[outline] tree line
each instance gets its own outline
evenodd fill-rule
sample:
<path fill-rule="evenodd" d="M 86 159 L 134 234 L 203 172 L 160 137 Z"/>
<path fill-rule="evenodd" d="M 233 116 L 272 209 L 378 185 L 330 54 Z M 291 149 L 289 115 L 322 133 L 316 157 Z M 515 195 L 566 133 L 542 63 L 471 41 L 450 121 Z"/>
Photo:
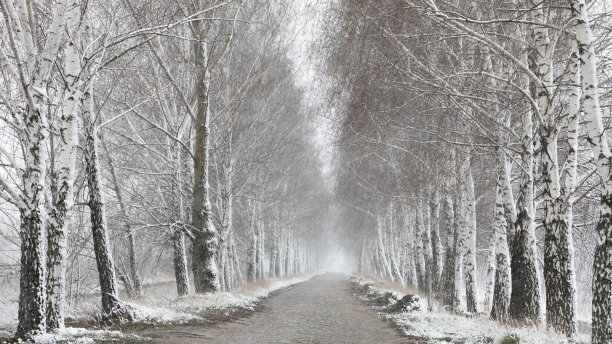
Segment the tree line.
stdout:
<path fill-rule="evenodd" d="M 0 72 L 3 80 L 0 90 L 0 193 L 2 213 L 1 238 L 17 251 L 7 275 L 19 270 L 18 338 L 64 328 L 67 304 L 76 307 L 88 290 L 95 289 L 101 298 L 101 318 L 108 322 L 130 318 L 131 308 L 121 299 L 143 297 L 144 277 L 169 272 L 175 277 L 178 296 L 229 290 L 258 279 L 310 272 L 318 268 L 312 239 L 316 230 L 317 212 L 324 207 L 327 197 L 312 136 L 311 112 L 295 79 L 296 69 L 289 55 L 291 37 L 282 29 L 291 18 L 292 6 L 276 1 L 203 0 L 193 1 L 154 1 L 126 0 L 100 1 L 65 0 L 49 1 L 13 0 L 0 3 Z"/>
<path fill-rule="evenodd" d="M 351 241 L 361 269 L 415 287 L 455 313 L 484 313 L 501 322 L 544 323 L 572 339 L 576 334 L 578 294 L 592 297 L 592 343 L 607 343 L 612 340 L 611 229 L 610 176 L 611 157 L 606 130 L 609 126 L 610 79 L 605 71 L 610 61 L 608 6 L 603 2 L 567 1 L 518 1 L 494 2 L 417 0 L 389 1 L 340 1 L 331 6 L 335 21 L 320 48 L 326 55 L 325 69 L 333 78 L 335 86 L 328 97 L 335 108 L 338 137 L 336 197 L 347 220 L 344 231 L 359 231 L 359 239 Z M 580 246 L 574 244 L 574 235 L 580 235 Z"/>

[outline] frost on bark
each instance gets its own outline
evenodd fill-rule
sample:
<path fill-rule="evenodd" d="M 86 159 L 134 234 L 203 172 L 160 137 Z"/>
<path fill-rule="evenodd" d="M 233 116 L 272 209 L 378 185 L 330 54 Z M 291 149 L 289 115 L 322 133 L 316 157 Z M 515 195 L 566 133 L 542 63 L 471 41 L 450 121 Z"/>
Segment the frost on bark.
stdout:
<path fill-rule="evenodd" d="M 271 241 L 272 239 L 272 249 L 270 257 L 269 277 L 271 278 L 275 278 L 277 276 L 276 263 L 277 258 L 278 254 L 278 243 L 277 239 L 278 233 L 278 221 L 276 221 L 276 222 L 273 226 L 273 231 Z"/>
<path fill-rule="evenodd" d="M 464 259 L 464 265 L 467 311 L 473 313 L 478 313 L 478 303 L 476 289 L 476 219 L 474 187 L 474 183 L 471 168 L 468 171 L 467 189 L 468 211 L 468 227 L 466 233 L 467 238 Z"/>
<path fill-rule="evenodd" d="M 288 276 L 292 274 L 291 267 L 291 238 L 290 234 L 287 229 L 286 231 L 285 229 L 285 234 L 283 242 L 284 248 L 283 264 L 284 266 L 284 276 Z"/>
<path fill-rule="evenodd" d="M 46 282 L 46 250 L 45 233 L 47 229 L 47 213 L 44 203 L 44 194 L 46 189 L 45 174 L 48 153 L 46 149 L 48 142 L 47 107 L 48 100 L 46 92 L 51 69 L 56 60 L 56 54 L 62 42 L 62 38 L 65 27 L 65 16 L 66 0 L 57 2 L 54 8 L 53 17 L 45 39 L 34 44 L 36 23 L 31 23 L 28 16 L 16 16 L 13 2 L 1 2 L 0 7 L 11 35 L 19 33 L 10 40 L 11 57 L 19 66 L 19 73 L 9 73 L 13 78 L 21 94 L 25 99 L 25 105 L 18 115 L 18 123 L 22 125 L 19 139 L 23 148 L 24 165 L 22 171 L 22 194 L 18 195 L 12 190 L 8 191 L 19 205 L 21 251 L 20 288 L 16 337 L 25 338 L 36 332 L 46 332 L 46 309 L 47 305 Z M 30 10 L 23 1 L 16 5 L 21 14 Z M 29 61 L 21 61 L 23 50 Z M 8 64 L 8 57 L 4 55 L 3 64 Z"/>
<path fill-rule="evenodd" d="M 592 312 L 592 344 L 602 344 L 612 342 L 612 157 L 603 128 L 599 98 L 596 55 L 593 43 L 594 41 L 586 5 L 584 0 L 569 0 L 575 20 L 575 27 L 580 63 L 580 69 L 582 76 L 581 89 L 583 102 L 582 107 L 588 135 L 597 169 L 604 188 L 601 199 L 600 218 L 596 228 L 598 239 L 593 263 Z"/>
<path fill-rule="evenodd" d="M 261 201 L 259 204 L 259 212 L 260 216 L 257 222 L 257 233 L 256 258 L 256 275 L 257 279 L 261 279 L 265 278 L 264 273 L 265 272 L 264 267 L 264 252 L 265 254 L 264 247 L 265 240 L 264 231 L 264 219 Z"/>
<path fill-rule="evenodd" d="M 128 260 L 130 272 L 121 273 L 120 278 L 127 289 L 129 297 L 139 297 L 143 296 L 143 292 L 141 280 L 136 261 L 136 244 L 134 234 L 128 219 L 127 210 L 122 195 L 114 163 L 107 148 L 104 136 L 100 132 L 100 139 L 108 160 L 110 168 L 111 179 L 113 183 L 113 189 L 119 205 L 120 214 L 125 224 L 125 229 L 128 241 Z"/>
<path fill-rule="evenodd" d="M 399 262 L 398 263 L 395 247 L 395 243 L 396 241 L 394 228 L 393 223 L 393 202 L 388 206 L 387 219 L 387 228 L 390 232 L 389 256 L 393 278 L 395 280 L 399 281 L 403 286 L 404 282 L 403 276 L 400 271 Z"/>
<path fill-rule="evenodd" d="M 512 277 L 511 300 L 509 313 L 511 318 L 517 320 L 526 320 L 538 323 L 540 311 L 540 299 L 539 282 L 537 274 L 535 238 L 533 182 L 533 143 L 532 139 L 533 131 L 532 126 L 531 111 L 526 111 L 523 116 L 522 149 L 521 159 L 522 169 L 521 185 L 517 202 L 517 210 L 516 229 L 512 245 L 511 265 Z"/>
<path fill-rule="evenodd" d="M 93 245 L 99 279 L 102 304 L 103 318 L 112 319 L 123 315 L 124 309 L 119 299 L 116 284 L 115 269 L 110 250 L 104 200 L 101 189 L 101 182 L 99 166 L 98 145 L 98 135 L 95 121 L 97 117 L 94 112 L 94 105 L 91 82 L 83 94 L 82 99 L 84 130 L 85 141 L 84 146 L 85 169 L 89 192 L 89 198 L 88 203 L 90 211 L 91 225 L 93 237 Z"/>
<path fill-rule="evenodd" d="M 385 277 L 393 280 L 393 275 L 389 261 L 386 253 L 382 229 L 383 225 L 382 215 L 378 214 L 376 222 L 376 229 L 378 248 L 378 254 L 380 262 L 382 275 Z"/>
<path fill-rule="evenodd" d="M 431 269 L 432 279 L 432 283 L 434 290 L 438 289 L 440 284 L 442 268 L 440 229 L 440 203 L 438 191 L 436 190 L 433 195 L 432 201 L 430 203 L 431 235 L 432 257 Z"/>
<path fill-rule="evenodd" d="M 410 285 L 414 287 L 418 287 L 418 277 L 416 265 L 415 254 L 415 247 L 413 238 L 415 237 L 415 228 L 413 219 L 410 212 L 403 208 L 405 222 L 404 223 L 406 233 L 406 237 L 409 238 L 406 246 L 406 276 L 405 281 Z"/>
<path fill-rule="evenodd" d="M 574 312 L 574 289 L 571 281 L 570 252 L 568 237 L 569 229 L 567 219 L 562 217 L 561 208 L 566 208 L 568 201 L 567 197 L 561 195 L 557 142 L 558 130 L 558 121 L 552 107 L 551 94 L 553 87 L 552 47 L 546 27 L 541 26 L 534 28 L 536 74 L 541 81 L 541 85 L 536 86 L 537 106 L 541 116 L 540 127 L 542 177 L 543 183 L 542 187 L 545 213 L 543 225 L 545 231 L 544 274 L 546 289 L 546 317 L 548 325 L 563 332 L 571 337 L 575 335 Z M 538 22 L 544 22 L 544 11 L 541 4 L 536 8 L 534 19 Z M 577 59 L 569 65 L 576 69 Z"/>
<path fill-rule="evenodd" d="M 576 330 L 575 307 L 576 309 L 575 282 L 573 262 L 572 217 L 572 196 L 575 186 L 577 163 L 577 149 L 578 139 L 577 134 L 580 90 L 578 85 L 580 79 L 577 49 L 572 52 L 570 63 L 570 72 L 572 87 L 570 98 L 567 133 L 568 137 L 568 152 L 566 162 L 563 171 L 564 183 L 560 184 L 556 159 L 556 138 L 549 135 L 543 135 L 542 143 L 543 165 L 543 176 L 545 181 L 544 194 L 546 202 L 546 209 L 544 225 L 545 229 L 544 275 L 546 286 L 546 298 L 547 324 L 557 330 L 564 333 L 570 338 L 575 336 Z"/>
<path fill-rule="evenodd" d="M 53 192 L 53 206 L 49 215 L 47 233 L 47 279 L 46 283 L 47 297 L 46 321 L 48 330 L 64 327 L 64 311 L 66 260 L 66 245 L 67 217 L 72 206 L 72 188 L 74 177 L 74 164 L 76 153 L 77 122 L 75 116 L 77 107 L 76 103 L 78 96 L 77 76 L 80 68 L 80 62 L 76 45 L 75 29 L 73 25 L 77 23 L 80 9 L 77 4 L 71 3 L 69 8 L 66 12 L 67 21 L 70 26 L 66 29 L 71 32 L 65 50 L 65 78 L 66 82 L 63 111 L 59 122 L 59 151 L 58 170 L 55 177 Z"/>
<path fill-rule="evenodd" d="M 282 230 L 281 226 L 282 220 L 282 213 L 279 206 L 279 213 L 277 225 L 276 227 L 275 248 L 276 253 L 275 258 L 275 277 L 283 277 L 282 270 L 282 245 L 281 238 Z"/>
<path fill-rule="evenodd" d="M 418 289 L 422 291 L 426 291 L 427 281 L 426 261 L 425 232 L 425 226 L 423 216 L 422 202 L 418 202 L 415 211 L 415 217 L 416 221 L 415 226 L 415 260 L 417 276 L 418 285 Z"/>
<path fill-rule="evenodd" d="M 25 337 L 37 331 L 45 332 L 46 328 L 46 297 L 45 280 L 46 276 L 45 263 L 45 248 L 44 237 L 46 212 L 43 203 L 42 186 L 44 182 L 44 174 L 45 158 L 41 142 L 44 138 L 45 132 L 45 123 L 37 109 L 29 109 L 25 119 L 29 126 L 24 130 L 28 136 L 26 143 L 28 155 L 26 162 L 26 166 L 23 176 L 27 198 L 27 209 L 20 209 L 21 224 L 20 228 L 21 248 L 21 263 L 19 309 L 18 314 L 19 322 L 16 337 Z"/>
<path fill-rule="evenodd" d="M 484 307 L 483 311 L 487 313 L 491 312 L 495 284 L 496 270 L 496 244 L 497 238 L 496 231 L 496 227 L 499 227 L 500 221 L 498 217 L 499 212 L 498 208 L 501 208 L 501 219 L 503 219 L 503 206 L 497 198 L 501 190 L 499 170 L 498 171 L 496 190 L 496 201 L 494 207 L 493 231 L 490 236 L 489 251 L 487 259 L 487 269 L 485 291 Z M 493 75 L 494 71 L 491 55 L 491 52 L 488 46 L 484 45 L 482 49 L 484 64 L 484 72 L 488 75 Z M 496 79 L 487 76 L 485 79 L 485 85 L 494 89 L 496 89 Z M 499 114 L 500 110 L 498 105 L 494 105 L 492 113 Z M 493 98 L 497 104 L 499 101 L 496 93 L 494 93 Z M 497 165 L 500 167 L 504 160 L 498 160 Z M 504 118 L 498 118 L 498 124 L 502 122 Z M 503 133 L 500 129 L 500 134 L 504 134 Z M 496 148 L 500 151 L 501 151 L 501 148 Z"/>
<path fill-rule="evenodd" d="M 229 249 L 230 256 L 230 260 L 233 273 L 232 276 L 232 287 L 236 287 L 236 286 L 244 284 L 244 278 L 240 264 L 239 256 L 236 249 L 235 239 L 233 230 L 230 236 L 230 245 L 229 243 L 230 251 Z"/>
<path fill-rule="evenodd" d="M 455 248 L 453 264 L 454 273 L 453 274 L 454 279 L 453 282 L 453 301 L 452 310 L 456 312 L 460 312 L 462 307 L 463 299 L 462 301 L 463 281 L 463 266 L 462 262 L 463 256 L 462 251 L 463 251 L 461 238 L 463 234 L 461 232 L 461 217 L 460 213 L 462 212 L 460 204 L 461 204 L 461 196 L 457 195 L 454 204 L 454 216 L 455 244 Z M 457 185 L 457 194 L 461 194 L 461 187 Z"/>
<path fill-rule="evenodd" d="M 20 235 L 21 241 L 21 263 L 20 286 L 19 309 L 18 313 L 19 323 L 16 336 L 20 338 L 38 331 L 44 332 L 46 328 L 46 318 L 45 314 L 46 308 L 45 270 L 44 235 L 44 209 L 41 196 L 31 193 L 30 198 L 32 209 L 24 209 L 20 211 L 21 217 Z M 35 182 L 34 171 L 26 171 L 23 176 L 26 181 Z M 32 157 L 35 164 L 39 158 L 36 152 Z"/>
<path fill-rule="evenodd" d="M 233 230 L 233 194 L 232 190 L 233 186 L 232 182 L 233 170 L 232 145 L 232 135 L 231 132 L 228 141 L 228 147 L 226 151 L 227 162 L 221 162 L 222 170 L 222 183 L 221 194 L 218 200 L 222 202 L 222 206 L 217 207 L 223 210 L 221 221 L 221 229 L 219 235 L 219 249 L 220 283 L 223 290 L 230 290 L 233 286 L 233 263 L 230 259 L 231 254 L 230 249 L 229 238 Z"/>
<path fill-rule="evenodd" d="M 187 266 L 187 261 L 185 245 L 185 236 L 183 231 L 179 229 L 175 229 L 172 235 L 173 249 L 174 256 L 173 258 L 177 292 L 179 296 L 188 295 L 189 293 L 189 286 Z"/>
<path fill-rule="evenodd" d="M 467 265 L 471 257 L 468 255 L 470 242 L 470 219 L 471 205 L 469 193 L 469 186 L 470 160 L 468 156 L 464 156 L 459 164 L 457 190 L 458 197 L 457 204 L 458 211 L 455 212 L 455 219 L 457 235 L 455 262 L 455 282 L 454 287 L 457 298 L 456 303 L 453 308 L 456 311 L 460 311 L 462 307 L 461 295 L 463 290 L 469 293 L 471 289 L 470 281 L 466 280 L 471 278 L 471 274 L 467 271 Z"/>
<path fill-rule="evenodd" d="M 507 236 L 509 224 L 514 220 L 508 217 L 507 205 L 509 200 L 512 206 L 511 190 L 509 188 L 507 165 L 504 152 L 500 150 L 498 153 L 498 172 L 496 188 L 496 195 L 494 211 L 493 238 L 494 268 L 494 281 L 492 298 L 491 303 L 491 317 L 501 322 L 506 322 L 509 318 L 509 309 L 511 294 L 511 281 L 510 258 Z"/>
<path fill-rule="evenodd" d="M 497 220 L 495 217 L 497 212 L 494 210 L 494 230 L 492 234 L 491 232 L 489 243 L 489 252 L 486 259 L 487 263 L 487 267 L 485 285 L 485 292 L 483 308 L 483 312 L 487 313 L 491 311 L 491 307 L 493 299 L 493 293 L 495 284 L 496 266 L 496 244 L 495 223 Z M 495 204 L 494 208 L 498 206 Z"/>
<path fill-rule="evenodd" d="M 193 42 L 193 50 L 195 62 L 195 85 L 197 108 L 196 118 L 194 122 L 195 140 L 193 163 L 194 178 L 193 183 L 192 228 L 194 228 L 194 235 L 192 253 L 192 261 L 195 292 L 200 293 L 214 292 L 220 290 L 217 266 L 215 259 L 218 235 L 211 219 L 211 205 L 209 197 L 209 156 L 210 134 L 210 109 L 209 98 L 210 72 L 208 68 L 208 48 L 207 35 L 210 28 L 209 21 L 198 20 L 193 22 L 192 26 L 196 37 Z"/>
<path fill-rule="evenodd" d="M 250 226 L 249 244 L 247 254 L 247 282 L 252 282 L 256 280 L 257 276 L 257 250 L 258 244 L 256 226 L 256 212 L 255 201 L 250 201 L 253 203 L 251 207 L 252 209 L 252 218 Z"/>
<path fill-rule="evenodd" d="M 78 138 L 76 117 L 78 108 L 78 99 L 80 95 L 78 75 L 80 74 L 81 64 L 79 53 L 77 47 L 77 29 L 79 24 L 81 11 L 80 2 L 75 0 L 69 3 L 66 12 L 66 22 L 67 42 L 64 49 L 65 55 L 64 67 L 65 75 L 64 103 L 59 123 L 59 160 L 56 165 L 58 169 L 55 176 L 53 204 L 48 220 L 47 237 L 47 301 L 46 318 L 48 330 L 64 328 L 65 283 L 67 251 L 66 253 L 67 220 L 73 205 L 73 189 Z"/>
<path fill-rule="evenodd" d="M 443 305 L 451 307 L 455 304 L 455 295 L 454 291 L 455 277 L 455 264 L 457 233 L 455 230 L 455 219 L 453 198 L 451 192 L 451 188 L 450 178 L 447 178 L 447 192 L 444 201 L 444 213 L 446 228 L 446 251 L 442 274 L 441 286 L 442 302 Z"/>

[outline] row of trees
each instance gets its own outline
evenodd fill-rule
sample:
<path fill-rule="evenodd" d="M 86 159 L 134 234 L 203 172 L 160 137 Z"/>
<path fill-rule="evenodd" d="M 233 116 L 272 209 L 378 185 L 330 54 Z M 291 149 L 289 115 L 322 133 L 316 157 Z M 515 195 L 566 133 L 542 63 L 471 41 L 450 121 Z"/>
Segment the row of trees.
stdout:
<path fill-rule="evenodd" d="M 17 0 L 0 3 L 3 23 L 1 27 L 0 70 L 3 80 L 0 116 L 5 137 L 0 144 L 0 193 L 4 218 L 19 217 L 19 228 L 0 227 L 4 239 L 20 242 L 19 338 L 64 327 L 67 291 L 71 303 L 81 297 L 88 286 L 99 284 L 103 319 L 110 320 L 129 315 L 130 307 L 120 301 L 120 284 L 131 297 L 143 296 L 143 273 L 154 278 L 161 271 L 173 270 L 179 295 L 229 290 L 252 280 L 314 271 L 317 265 L 310 238 L 317 222 L 315 213 L 324 208 L 326 197 L 315 149 L 309 138 L 312 131 L 291 60 L 287 57 L 288 41 L 280 29 L 290 19 L 291 7 L 274 1 L 138 1 L 134 0 L 100 1 L 58 0 L 53 2 Z M 98 275 L 97 282 L 86 272 L 94 262 Z M 12 240 L 15 232 L 21 240 Z"/>
<path fill-rule="evenodd" d="M 362 236 L 355 244 L 360 253 L 360 268 L 417 287 L 456 312 L 485 312 L 501 322 L 512 320 L 539 323 L 545 317 L 546 324 L 571 338 L 576 335 L 577 293 L 575 259 L 582 265 L 592 260 L 592 293 L 592 343 L 609 343 L 612 339 L 612 298 L 610 268 L 610 158 L 602 104 L 610 100 L 606 90 L 610 83 L 596 59 L 609 60 L 609 21 L 604 20 L 606 8 L 593 3 L 589 9 L 584 1 L 518 1 L 485 3 L 469 1 L 380 1 L 363 3 L 349 0 L 335 4 L 336 24 L 326 40 L 327 66 L 343 92 L 331 93 L 340 114 L 337 195 L 350 219 L 347 228 L 359 228 Z M 572 235 L 583 228 L 593 232 L 576 258 Z"/>

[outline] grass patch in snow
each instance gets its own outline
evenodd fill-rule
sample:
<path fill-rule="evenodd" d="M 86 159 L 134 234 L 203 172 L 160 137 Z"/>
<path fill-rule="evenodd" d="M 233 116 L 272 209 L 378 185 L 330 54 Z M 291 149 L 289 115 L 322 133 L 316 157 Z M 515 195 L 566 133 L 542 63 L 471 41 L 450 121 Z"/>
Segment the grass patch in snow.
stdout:
<path fill-rule="evenodd" d="M 79 344 L 102 343 L 115 343 L 119 342 L 124 343 L 145 343 L 150 341 L 150 339 L 133 334 L 126 334 L 118 331 L 110 330 L 96 330 L 80 328 L 67 327 L 54 333 L 49 333 L 36 335 L 32 338 L 35 343 L 48 344 L 56 344 L 71 343 Z"/>
<path fill-rule="evenodd" d="M 519 344 L 520 342 L 520 338 L 515 334 L 511 334 L 502 338 L 500 342 L 498 343 L 503 344 Z"/>

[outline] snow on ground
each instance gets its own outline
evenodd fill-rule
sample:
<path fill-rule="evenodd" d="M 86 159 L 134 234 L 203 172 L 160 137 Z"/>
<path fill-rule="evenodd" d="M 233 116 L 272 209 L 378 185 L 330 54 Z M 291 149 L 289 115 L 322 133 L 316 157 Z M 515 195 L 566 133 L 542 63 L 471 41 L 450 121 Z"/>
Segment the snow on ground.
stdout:
<path fill-rule="evenodd" d="M 18 295 L 12 295 L 8 293 L 0 297 L 0 308 L 2 311 L 0 314 L 0 337 L 5 337 L 5 332 L 10 330 L 16 328 L 17 323 L 18 311 Z"/>
<path fill-rule="evenodd" d="M 231 292 L 222 292 L 207 294 L 196 294 L 180 297 L 170 300 L 164 305 L 164 301 L 143 299 L 129 304 L 134 310 L 134 321 L 139 321 L 161 323 L 185 323 L 189 321 L 201 319 L 209 312 L 213 310 L 232 309 L 253 309 L 260 300 L 268 296 L 273 292 L 310 279 L 313 276 L 299 276 L 277 279 L 271 279 L 260 281 L 250 284 Z"/>
<path fill-rule="evenodd" d="M 145 297 L 125 303 L 130 307 L 134 323 L 165 324 L 182 324 L 192 321 L 205 321 L 207 315 L 220 310 L 253 309 L 262 299 L 267 297 L 273 292 L 310 279 L 312 275 L 263 280 L 252 283 L 231 292 L 222 292 L 207 294 L 190 295 L 181 297 L 176 296 L 174 281 L 150 285 L 145 291 Z M 68 327 L 58 332 L 50 334 L 41 334 L 34 337 L 35 343 L 93 343 L 97 341 L 120 341 L 128 339 L 137 341 L 141 338 L 133 334 L 128 334 L 117 331 Z M 83 301 L 69 308 L 67 312 L 72 321 L 88 323 L 94 322 L 100 311 L 99 301 L 93 297 L 89 297 Z M 16 300 L 0 300 L 0 306 L 4 311 L 0 318 L 0 338 L 11 338 L 17 326 L 17 305 Z"/>
<path fill-rule="evenodd" d="M 103 330 L 94 330 L 79 328 L 72 328 L 68 327 L 55 333 L 40 334 L 32 337 L 35 343 L 48 344 L 64 343 L 77 344 L 84 344 L 95 343 L 100 341 L 109 342 L 114 342 L 129 339 L 133 341 L 141 341 L 145 338 L 132 334 L 125 334 L 119 331 Z"/>
<path fill-rule="evenodd" d="M 489 343 L 553 344 L 568 342 L 565 336 L 542 327 L 530 326 L 514 326 L 501 324 L 492 320 L 486 315 L 476 315 L 469 317 L 451 313 L 438 309 L 427 311 L 427 301 L 422 297 L 420 310 L 415 311 L 395 313 L 385 312 L 386 306 L 373 306 L 380 311 L 380 315 L 391 320 L 402 329 L 406 335 L 425 340 L 432 344 L 460 343 L 465 344 Z M 390 305 L 408 293 L 405 289 L 402 289 L 371 277 L 354 276 L 349 280 L 363 287 L 368 286 L 366 298 L 370 300 L 392 293 L 393 297 L 390 301 Z M 590 337 L 588 333 L 579 333 L 576 343 L 590 343 Z"/>

